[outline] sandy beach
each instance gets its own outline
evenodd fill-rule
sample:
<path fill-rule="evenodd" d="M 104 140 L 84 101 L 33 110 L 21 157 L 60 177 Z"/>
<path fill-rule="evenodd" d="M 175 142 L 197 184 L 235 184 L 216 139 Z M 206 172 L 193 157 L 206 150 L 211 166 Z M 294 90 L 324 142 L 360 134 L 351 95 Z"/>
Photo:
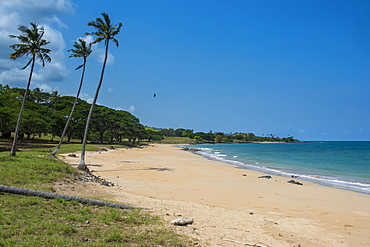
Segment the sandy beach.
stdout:
<path fill-rule="evenodd" d="M 106 187 L 94 184 L 82 183 L 73 187 L 72 191 L 65 186 L 57 186 L 57 192 L 84 195 L 99 195 L 121 203 L 147 208 L 155 214 L 160 215 L 170 225 L 170 221 L 181 216 L 194 218 L 194 224 L 186 226 L 170 226 L 179 232 L 198 239 L 201 246 L 267 246 L 271 247 L 292 246 L 370 246 L 370 195 L 353 192 L 319 185 L 295 178 L 304 185 L 286 183 L 293 178 L 274 176 L 270 179 L 258 177 L 268 174 L 238 168 L 226 163 L 210 160 L 174 146 L 165 144 L 155 144 L 143 148 L 121 149 L 87 153 L 86 160 L 90 170 L 105 179 L 114 183 L 115 187 Z M 79 162 L 79 152 L 77 158 L 64 156 L 62 160 L 76 167 Z"/>

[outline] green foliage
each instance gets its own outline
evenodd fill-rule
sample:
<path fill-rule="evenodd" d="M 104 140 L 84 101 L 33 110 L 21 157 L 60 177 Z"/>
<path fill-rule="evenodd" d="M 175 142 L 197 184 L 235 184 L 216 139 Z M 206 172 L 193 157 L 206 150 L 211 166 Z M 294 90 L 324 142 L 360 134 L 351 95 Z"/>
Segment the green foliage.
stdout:
<path fill-rule="evenodd" d="M 204 142 L 204 139 L 200 136 L 196 135 L 194 138 L 195 142 Z"/>
<path fill-rule="evenodd" d="M 185 129 L 182 133 L 182 137 L 185 137 L 194 138 L 194 135 L 193 130 L 187 129 Z"/>
<path fill-rule="evenodd" d="M 48 133 L 52 133 L 52 140 L 56 136 L 61 136 L 64 127 L 76 97 L 68 96 L 59 96 L 57 92 L 47 93 L 37 88 L 30 93 L 20 127 L 20 136 L 26 135 L 26 139 L 32 139 L 37 136 Z M 153 141 L 154 140 L 159 141 L 164 138 L 159 132 L 148 132 L 136 117 L 130 113 L 122 110 L 116 110 L 104 106 L 96 105 L 95 110 L 92 117 L 89 134 L 89 140 L 94 140 L 100 143 L 111 143 L 115 142 L 122 143 L 123 139 L 127 139 L 133 145 L 143 140 Z M 0 85 L 0 131 L 3 137 L 9 136 L 10 132 L 14 130 L 14 126 L 17 120 L 17 106 L 20 107 L 23 97 L 24 89 L 12 88 Z M 82 139 L 88 113 L 91 105 L 84 100 L 78 99 L 74 112 L 67 129 L 67 143 L 74 139 Z"/>
<path fill-rule="evenodd" d="M 217 135 L 215 138 L 215 142 L 220 143 L 223 141 L 223 136 L 221 135 Z"/>

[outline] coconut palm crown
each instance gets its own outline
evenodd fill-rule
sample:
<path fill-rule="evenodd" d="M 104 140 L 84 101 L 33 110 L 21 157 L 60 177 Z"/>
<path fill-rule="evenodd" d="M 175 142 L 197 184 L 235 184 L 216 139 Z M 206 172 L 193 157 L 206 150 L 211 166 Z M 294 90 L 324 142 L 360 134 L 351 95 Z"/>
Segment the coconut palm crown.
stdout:
<path fill-rule="evenodd" d="M 50 56 L 48 55 L 51 51 L 50 49 L 42 48 L 44 46 L 50 43 L 43 39 L 42 38 L 45 32 L 43 27 L 38 27 L 36 23 L 30 23 L 32 28 L 28 28 L 22 25 L 17 29 L 23 33 L 23 35 L 17 35 L 19 36 L 11 35 L 8 36 L 12 38 L 16 38 L 22 43 L 10 45 L 10 47 L 15 50 L 10 56 L 11 59 L 16 59 L 21 57 L 30 55 L 34 56 L 34 54 L 44 68 L 46 62 L 44 61 L 51 62 Z M 33 61 L 33 56 L 28 62 L 22 69 L 27 68 Z"/>
<path fill-rule="evenodd" d="M 32 56 L 25 66 L 21 69 L 26 69 L 31 63 L 31 67 L 30 71 L 27 86 L 23 98 L 21 107 L 16 126 L 13 143 L 11 149 L 10 155 L 15 157 L 16 153 L 16 146 L 17 140 L 19 133 L 20 125 L 28 92 L 32 78 L 32 76 L 36 59 L 41 63 L 42 67 L 45 67 L 45 62 L 51 62 L 50 54 L 51 50 L 42 47 L 50 43 L 42 38 L 44 34 L 44 29 L 42 26 L 40 27 L 35 23 L 31 23 L 31 28 L 22 25 L 17 29 L 23 33 L 17 36 L 13 35 L 9 35 L 10 38 L 17 38 L 20 43 L 14 44 L 10 46 L 14 51 L 14 52 L 10 54 L 10 58 L 14 60 L 21 57 L 30 55 Z"/>
<path fill-rule="evenodd" d="M 96 37 L 92 44 L 100 43 L 101 41 L 105 41 L 105 46 L 108 46 L 110 39 L 114 42 L 118 48 L 119 44 L 118 40 L 113 37 L 119 33 L 122 26 L 122 22 L 117 25 L 112 24 L 108 14 L 106 13 L 102 13 L 103 19 L 97 17 L 95 21 L 90 21 L 87 26 L 91 26 L 97 29 L 96 30 L 95 32 L 88 32 L 84 34 L 87 35 L 92 35 Z"/>
<path fill-rule="evenodd" d="M 85 40 L 81 39 L 80 39 L 72 46 L 76 49 L 69 49 L 68 52 L 71 52 L 70 58 L 73 57 L 80 57 L 84 58 L 84 63 L 85 63 L 86 58 L 92 53 L 92 43 L 87 44 Z M 77 70 L 84 66 L 85 65 L 83 64 L 79 66 L 75 69 Z"/>

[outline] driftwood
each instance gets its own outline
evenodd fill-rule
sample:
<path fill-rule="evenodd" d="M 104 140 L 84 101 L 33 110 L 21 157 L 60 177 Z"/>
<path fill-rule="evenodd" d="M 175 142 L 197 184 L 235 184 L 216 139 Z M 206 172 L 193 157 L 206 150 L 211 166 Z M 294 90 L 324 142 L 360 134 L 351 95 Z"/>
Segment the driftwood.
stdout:
<path fill-rule="evenodd" d="M 115 203 L 98 200 L 88 198 L 66 195 L 35 190 L 11 186 L 0 185 L 0 192 L 23 195 L 33 196 L 37 196 L 49 199 L 54 199 L 59 198 L 70 201 L 76 201 L 82 203 L 88 203 L 101 206 L 105 206 L 124 209 L 133 209 L 138 207 L 135 207 L 122 204 Z"/>

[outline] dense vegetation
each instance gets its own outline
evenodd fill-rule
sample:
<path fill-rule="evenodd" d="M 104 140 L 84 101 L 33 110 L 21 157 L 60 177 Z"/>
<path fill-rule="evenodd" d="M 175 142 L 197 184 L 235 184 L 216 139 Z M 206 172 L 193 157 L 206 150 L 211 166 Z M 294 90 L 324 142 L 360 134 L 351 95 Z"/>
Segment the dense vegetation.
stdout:
<path fill-rule="evenodd" d="M 180 128 L 175 130 L 170 128 L 171 129 L 161 129 L 160 132 L 163 136 L 168 137 L 186 137 L 191 139 L 195 142 L 202 143 L 202 142 L 213 143 L 231 143 L 236 142 L 234 143 L 243 142 L 295 142 L 298 141 L 291 136 L 289 137 L 280 138 L 272 134 L 267 135 L 262 137 L 254 135 L 253 133 L 231 133 L 227 134 L 222 132 L 216 132 L 214 133 L 211 131 L 207 133 L 201 132 L 195 132 L 190 129 L 184 129 Z"/>
<path fill-rule="evenodd" d="M 20 134 L 21 140 L 26 139 L 32 139 L 36 136 L 48 133 L 54 138 L 61 135 L 72 106 L 74 101 L 74 97 L 68 96 L 60 96 L 57 92 L 49 93 L 43 92 L 39 88 L 35 88 L 30 93 L 27 99 L 27 106 L 24 111 L 24 115 L 20 128 Z M 97 105 L 92 116 L 89 135 L 89 139 L 101 143 L 106 142 L 111 143 L 116 142 L 121 143 L 124 139 L 133 144 L 142 140 L 159 140 L 163 137 L 156 132 L 146 129 L 135 116 L 126 111 L 120 110 L 115 110 L 101 105 Z M 18 113 L 25 89 L 17 88 L 12 88 L 0 84 L 0 130 L 2 138 L 9 138 L 17 120 Z M 82 140 L 87 116 L 90 108 L 90 104 L 83 100 L 79 99 L 73 116 L 67 130 L 67 139 L 68 143 L 72 139 L 78 139 Z"/>

